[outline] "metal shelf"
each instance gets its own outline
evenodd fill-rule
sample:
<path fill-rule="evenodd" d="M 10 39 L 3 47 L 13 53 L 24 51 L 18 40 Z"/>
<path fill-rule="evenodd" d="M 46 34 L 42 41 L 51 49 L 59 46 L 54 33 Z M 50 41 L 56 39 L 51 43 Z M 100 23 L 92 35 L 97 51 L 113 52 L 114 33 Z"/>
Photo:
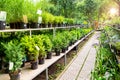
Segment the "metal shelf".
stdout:
<path fill-rule="evenodd" d="M 0 32 L 20 32 L 27 31 L 31 31 L 44 30 L 57 29 L 61 29 L 74 28 L 79 27 L 77 26 L 69 26 L 65 27 L 56 27 L 44 28 L 35 28 L 23 29 L 10 29 L 4 30 L 0 30 Z"/>

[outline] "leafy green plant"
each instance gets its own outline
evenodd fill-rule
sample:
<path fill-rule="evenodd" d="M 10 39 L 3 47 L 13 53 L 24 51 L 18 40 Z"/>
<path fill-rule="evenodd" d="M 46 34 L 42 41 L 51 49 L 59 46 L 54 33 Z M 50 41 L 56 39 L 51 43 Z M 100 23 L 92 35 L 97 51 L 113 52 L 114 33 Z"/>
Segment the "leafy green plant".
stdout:
<path fill-rule="evenodd" d="M 42 35 L 34 35 L 33 38 L 35 42 L 36 46 L 40 47 L 39 48 L 39 57 L 45 57 L 46 56 L 45 47 L 43 43 L 43 39 Z"/>
<path fill-rule="evenodd" d="M 74 42 L 77 40 L 77 34 L 76 30 L 71 30 L 73 31 L 70 31 L 71 36 L 71 40 L 69 41 Z"/>
<path fill-rule="evenodd" d="M 15 72 L 19 70 L 22 64 L 22 62 L 24 55 L 24 50 L 21 45 L 22 44 L 20 44 L 16 41 L 11 41 L 7 43 L 2 43 L 3 47 L 4 45 L 5 50 L 6 51 L 4 51 L 6 55 L 5 58 L 8 62 L 12 62 L 13 64 L 13 68 L 11 68 L 10 72 Z"/>
<path fill-rule="evenodd" d="M 62 43 L 61 35 L 59 34 L 58 34 L 53 38 L 53 49 L 58 49 L 56 50 L 61 51 L 61 47 Z"/>
<path fill-rule="evenodd" d="M 45 47 L 45 51 L 51 52 L 52 48 L 52 43 L 50 39 L 47 35 L 42 35 L 43 44 Z"/>
<path fill-rule="evenodd" d="M 25 37 L 22 37 L 21 41 L 23 48 L 24 46 L 27 51 L 28 56 L 29 54 L 30 60 L 34 60 L 33 61 L 38 59 L 39 54 L 38 51 L 35 46 L 37 46 L 35 43 L 34 39 L 28 36 L 23 36 Z"/>
<path fill-rule="evenodd" d="M 95 68 L 93 72 L 92 73 L 92 80 L 100 80 L 98 79 L 102 80 L 100 79 L 105 80 L 118 80 L 120 77 L 117 75 L 120 75 L 119 70 L 119 69 L 115 55 L 112 53 L 108 44 L 109 43 L 106 43 L 107 38 L 105 38 L 109 36 L 105 35 L 105 33 L 102 33 L 101 37 L 100 38 L 100 45 L 97 49 L 97 54 Z"/>

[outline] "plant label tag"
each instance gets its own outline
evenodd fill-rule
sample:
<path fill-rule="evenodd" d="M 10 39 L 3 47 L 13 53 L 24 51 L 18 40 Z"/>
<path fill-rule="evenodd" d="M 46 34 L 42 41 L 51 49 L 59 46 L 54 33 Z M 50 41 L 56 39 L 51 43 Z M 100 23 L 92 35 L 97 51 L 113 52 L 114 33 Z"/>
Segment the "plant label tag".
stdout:
<path fill-rule="evenodd" d="M 9 70 L 12 70 L 14 65 L 14 63 L 13 62 L 9 62 Z"/>
<path fill-rule="evenodd" d="M 41 49 L 37 46 L 34 47 L 39 51 Z"/>
<path fill-rule="evenodd" d="M 8 14 L 4 11 L 0 11 L 0 21 L 5 21 L 6 19 L 6 15 Z"/>
<path fill-rule="evenodd" d="M 42 17 L 38 17 L 38 23 L 42 23 Z"/>

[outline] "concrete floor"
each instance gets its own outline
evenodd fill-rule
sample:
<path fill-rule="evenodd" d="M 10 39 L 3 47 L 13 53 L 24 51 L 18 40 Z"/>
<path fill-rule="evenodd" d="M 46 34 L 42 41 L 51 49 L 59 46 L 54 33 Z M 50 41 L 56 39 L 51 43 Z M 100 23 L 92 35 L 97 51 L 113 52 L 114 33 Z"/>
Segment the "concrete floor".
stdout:
<path fill-rule="evenodd" d="M 62 73 L 56 80 L 90 80 L 91 71 L 94 69 L 96 54 L 96 48 L 95 50 L 94 45 L 100 44 L 99 43 L 98 37 L 100 36 L 100 32 L 95 32 L 93 35 L 88 41 L 82 48 L 78 53 L 77 57 L 70 63 L 69 67 L 66 68 Z"/>

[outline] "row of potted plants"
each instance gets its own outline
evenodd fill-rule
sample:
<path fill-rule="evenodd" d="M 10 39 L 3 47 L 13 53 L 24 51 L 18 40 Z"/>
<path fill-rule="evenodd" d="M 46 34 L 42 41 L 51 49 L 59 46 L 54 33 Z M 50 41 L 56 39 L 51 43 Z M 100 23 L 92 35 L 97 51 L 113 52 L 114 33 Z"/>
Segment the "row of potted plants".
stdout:
<path fill-rule="evenodd" d="M 115 53 L 119 55 L 120 53 L 120 38 L 119 31 L 116 30 L 110 27 L 106 27 L 104 30 L 109 39 L 109 43 L 111 46 L 111 47 L 115 52 Z"/>
<path fill-rule="evenodd" d="M 0 7 L 2 11 L 6 11 L 7 14 L 6 19 L 7 24 L 9 24 L 11 29 L 15 28 L 19 29 L 24 28 L 33 28 L 46 27 L 50 26 L 49 27 L 53 26 L 56 27 L 56 26 L 60 26 L 64 23 L 65 24 L 73 24 L 74 22 L 75 21 L 71 18 L 64 18 L 64 16 L 55 16 L 50 13 L 45 11 L 41 11 L 39 10 L 41 7 L 39 1 L 35 6 L 34 2 L 28 0 L 24 0 L 18 1 L 14 0 L 10 1 L 12 0 L 8 0 L 6 1 L 1 1 L 0 5 L 1 3 L 1 6 Z M 5 29 L 5 28 L 1 28 L 2 26 L 0 26 L 0 30 L 1 29 Z M 5 25 L 3 25 L 3 27 L 5 27 Z M 2 23 L 1 21 L 0 23 Z"/>
<path fill-rule="evenodd" d="M 91 29 L 85 29 L 77 28 L 79 29 L 74 29 L 62 31 L 58 31 L 54 37 L 51 36 L 53 35 L 51 35 L 47 33 L 47 34 L 32 35 L 31 37 L 26 35 L 27 36 L 24 36 L 20 38 L 7 41 L 6 43 L 4 40 L 0 46 L 2 55 L 4 52 L 4 57 L 3 57 L 5 61 L 5 63 L 8 63 L 9 65 L 7 69 L 11 70 L 9 71 L 11 80 L 17 80 L 13 78 L 16 78 L 16 75 L 19 75 L 20 70 L 19 70 L 21 66 L 24 66 L 24 62 L 29 61 L 31 64 L 31 69 L 37 69 L 38 67 L 38 63 L 43 65 L 45 58 L 50 59 L 52 58 L 52 54 L 50 53 L 55 52 L 57 57 L 58 56 L 59 56 L 62 51 L 64 53 L 68 48 L 70 46 L 75 43 L 75 42 L 83 37 L 83 36 L 91 31 Z M 18 78 L 20 77 L 18 76 L 17 76 Z M 84 33 L 86 34 L 83 34 Z"/>
<path fill-rule="evenodd" d="M 106 30 L 105 28 L 105 31 L 103 31 L 102 32 L 100 38 L 100 45 L 98 46 L 96 46 L 97 53 L 96 57 L 97 55 L 96 60 L 95 67 L 93 71 L 92 70 L 91 80 L 119 80 L 120 76 L 119 77 L 120 73 L 120 67 L 116 59 L 115 54 L 111 52 L 111 49 L 109 45 L 110 41 L 109 40 L 111 39 L 107 38 L 112 34 L 114 33 L 110 32 L 112 31 L 108 29 L 108 26 Z M 110 31 L 108 35 L 107 36 L 105 32 L 107 29 L 107 33 L 109 31 Z"/>

